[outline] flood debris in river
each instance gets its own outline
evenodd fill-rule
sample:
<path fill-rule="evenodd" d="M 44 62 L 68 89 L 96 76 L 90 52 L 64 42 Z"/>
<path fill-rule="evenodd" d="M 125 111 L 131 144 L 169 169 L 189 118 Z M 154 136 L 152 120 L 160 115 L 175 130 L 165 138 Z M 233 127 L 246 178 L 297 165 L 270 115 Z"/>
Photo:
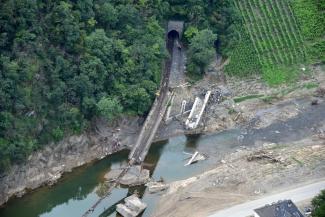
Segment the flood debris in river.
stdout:
<path fill-rule="evenodd" d="M 169 185 L 163 182 L 150 182 L 145 185 L 148 187 L 148 191 L 151 193 L 154 193 L 161 192 L 169 188 Z"/>
<path fill-rule="evenodd" d="M 150 171 L 146 169 L 144 169 L 140 166 L 132 166 L 128 171 L 119 181 L 120 184 L 128 186 L 134 186 L 141 185 L 147 183 L 150 179 Z M 119 174 L 121 173 L 122 169 L 115 169 L 117 170 L 112 170 L 105 174 L 104 178 L 108 181 L 115 181 Z"/>
<path fill-rule="evenodd" d="M 124 199 L 124 204 L 121 203 L 116 206 L 116 211 L 124 217 L 135 217 L 137 216 L 144 211 L 145 208 L 146 210 L 147 205 L 138 198 L 137 195 L 132 195 Z"/>
<path fill-rule="evenodd" d="M 187 166 L 199 161 L 206 160 L 206 156 L 202 154 L 197 151 L 191 156 L 191 158 L 189 160 L 184 166 Z"/>

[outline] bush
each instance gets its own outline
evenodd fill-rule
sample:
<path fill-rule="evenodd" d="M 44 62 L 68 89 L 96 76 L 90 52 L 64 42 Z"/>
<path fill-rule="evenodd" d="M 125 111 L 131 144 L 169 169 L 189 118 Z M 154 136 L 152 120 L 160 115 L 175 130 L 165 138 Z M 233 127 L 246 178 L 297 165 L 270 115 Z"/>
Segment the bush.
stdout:
<path fill-rule="evenodd" d="M 312 213 L 312 217 L 325 217 L 325 190 L 322 190 L 320 194 L 314 198 L 313 197 L 312 203 L 313 209 Z"/>

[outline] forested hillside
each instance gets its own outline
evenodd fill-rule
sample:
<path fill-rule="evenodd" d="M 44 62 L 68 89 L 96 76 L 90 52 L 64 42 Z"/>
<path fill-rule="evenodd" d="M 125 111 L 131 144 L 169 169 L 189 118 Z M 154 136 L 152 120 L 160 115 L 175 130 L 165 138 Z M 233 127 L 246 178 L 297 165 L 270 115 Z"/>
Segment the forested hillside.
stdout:
<path fill-rule="evenodd" d="M 64 0 L 60 1 L 22 0 L 1 0 L 0 15 L 0 173 L 14 162 L 21 162 L 33 151 L 52 141 L 60 141 L 64 136 L 81 133 L 89 128 L 91 122 L 95 117 L 104 116 L 110 121 L 121 115 L 143 115 L 148 111 L 153 100 L 160 81 L 160 76 L 164 60 L 168 55 L 165 48 L 165 33 L 164 28 L 168 19 L 182 19 L 194 30 L 210 29 L 219 35 L 220 40 L 224 42 L 222 48 L 226 49 L 226 37 L 230 38 L 233 8 L 230 0 L 142 0 L 138 1 L 126 0 Z"/>

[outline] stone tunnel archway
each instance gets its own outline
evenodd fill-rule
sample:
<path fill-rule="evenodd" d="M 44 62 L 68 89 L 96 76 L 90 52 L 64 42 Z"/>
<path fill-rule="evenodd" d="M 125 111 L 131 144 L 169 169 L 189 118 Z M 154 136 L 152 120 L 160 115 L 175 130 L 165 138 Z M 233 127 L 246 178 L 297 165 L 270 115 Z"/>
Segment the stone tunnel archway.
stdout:
<path fill-rule="evenodd" d="M 180 37 L 180 35 L 178 31 L 173 29 L 174 30 L 170 30 L 167 35 L 167 38 L 170 39 L 177 39 L 175 38 L 179 39 Z"/>
<path fill-rule="evenodd" d="M 183 21 L 169 21 L 168 24 L 167 33 L 167 37 L 168 39 L 175 38 L 173 39 L 178 38 L 180 39 L 182 36 L 184 23 Z"/>
<path fill-rule="evenodd" d="M 172 50 L 174 45 L 174 41 L 178 41 L 176 42 L 179 43 L 179 39 L 180 41 L 182 35 L 184 22 L 182 21 L 169 21 L 168 23 L 166 39 L 167 39 L 167 48 L 170 54 L 171 52 L 172 54 Z"/>

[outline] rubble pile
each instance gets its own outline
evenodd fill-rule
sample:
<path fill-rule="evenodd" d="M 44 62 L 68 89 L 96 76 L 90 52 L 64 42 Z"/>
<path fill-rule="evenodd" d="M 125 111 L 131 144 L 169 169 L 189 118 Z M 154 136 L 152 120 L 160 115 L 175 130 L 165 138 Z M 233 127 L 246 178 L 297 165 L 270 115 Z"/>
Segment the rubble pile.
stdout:
<path fill-rule="evenodd" d="M 150 182 L 145 185 L 147 186 L 150 193 L 155 193 L 163 191 L 167 189 L 168 189 L 169 185 L 162 182 Z"/>
<path fill-rule="evenodd" d="M 318 97 L 325 97 L 325 87 L 319 87 L 315 92 L 315 96 Z"/>
<path fill-rule="evenodd" d="M 146 209 L 147 205 L 140 200 L 137 196 L 138 195 L 132 195 L 124 199 L 125 203 L 126 204 L 123 204 L 121 203 L 116 206 L 116 211 L 124 217 L 134 217 L 138 216 Z"/>
<path fill-rule="evenodd" d="M 256 152 L 255 152 L 247 157 L 247 161 L 251 162 L 252 161 L 257 161 L 266 160 L 267 162 L 274 163 L 284 163 L 284 161 L 281 157 L 277 156 L 273 156 L 275 155 L 271 152 L 266 152 L 265 150 L 261 150 Z"/>

